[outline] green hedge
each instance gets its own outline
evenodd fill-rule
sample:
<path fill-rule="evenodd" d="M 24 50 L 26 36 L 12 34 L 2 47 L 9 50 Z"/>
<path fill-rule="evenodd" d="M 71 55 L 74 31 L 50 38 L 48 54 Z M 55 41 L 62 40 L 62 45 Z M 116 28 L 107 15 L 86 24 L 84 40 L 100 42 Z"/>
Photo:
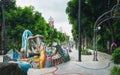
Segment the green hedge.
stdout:
<path fill-rule="evenodd" d="M 92 53 L 87 50 L 82 50 L 81 54 L 84 55 L 91 55 Z"/>
<path fill-rule="evenodd" d="M 116 66 L 114 66 L 111 70 L 110 75 L 120 75 L 120 67 Z"/>
<path fill-rule="evenodd" d="M 119 47 L 115 49 L 112 55 L 112 61 L 116 64 L 120 64 L 120 47 Z"/>

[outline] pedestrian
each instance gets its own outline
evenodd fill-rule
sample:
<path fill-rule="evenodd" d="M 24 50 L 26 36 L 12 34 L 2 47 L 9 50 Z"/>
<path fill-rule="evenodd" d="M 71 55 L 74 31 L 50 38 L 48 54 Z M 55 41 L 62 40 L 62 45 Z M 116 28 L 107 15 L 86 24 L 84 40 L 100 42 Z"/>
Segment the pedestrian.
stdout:
<path fill-rule="evenodd" d="M 117 45 L 114 41 L 113 41 L 111 45 L 111 52 L 109 53 L 111 53 L 116 49 Z"/>

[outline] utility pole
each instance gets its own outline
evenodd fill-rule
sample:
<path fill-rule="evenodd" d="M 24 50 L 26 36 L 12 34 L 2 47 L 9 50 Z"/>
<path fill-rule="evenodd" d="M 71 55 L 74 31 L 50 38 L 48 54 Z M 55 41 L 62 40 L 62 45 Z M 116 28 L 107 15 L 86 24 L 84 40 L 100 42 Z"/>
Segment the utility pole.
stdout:
<path fill-rule="evenodd" d="M 80 34 L 81 30 L 80 28 L 81 22 L 81 14 L 80 16 L 81 12 L 81 0 L 79 0 L 78 4 L 79 2 L 78 7 L 78 61 L 81 61 L 81 32 Z"/>

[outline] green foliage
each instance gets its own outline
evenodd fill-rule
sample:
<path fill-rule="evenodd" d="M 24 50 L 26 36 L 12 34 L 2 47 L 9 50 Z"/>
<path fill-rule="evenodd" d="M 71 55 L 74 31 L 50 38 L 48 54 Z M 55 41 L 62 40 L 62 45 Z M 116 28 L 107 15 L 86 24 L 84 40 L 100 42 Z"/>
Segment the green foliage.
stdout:
<path fill-rule="evenodd" d="M 87 47 L 88 49 L 92 49 L 93 51 L 93 45 L 88 45 Z"/>
<path fill-rule="evenodd" d="M 111 70 L 110 75 L 120 75 L 120 66 L 114 66 Z"/>
<path fill-rule="evenodd" d="M 86 35 L 88 40 L 91 40 L 89 41 L 93 40 L 93 32 L 94 24 L 98 17 L 100 16 L 107 11 L 111 10 L 111 8 L 115 5 L 117 1 L 111 0 L 107 1 L 109 0 L 85 0 L 81 0 L 81 5 L 80 3 L 81 9 L 80 13 L 81 17 L 81 23 L 80 25 L 81 29 L 80 27 L 81 31 L 81 39 L 84 40 L 85 38 L 85 33 Z M 106 52 L 107 48 L 106 50 L 106 40 L 111 42 L 111 41 L 116 40 L 117 40 L 117 44 L 119 44 L 120 46 L 120 44 L 119 40 L 120 42 L 119 36 L 120 38 L 120 34 L 117 34 L 120 32 L 119 28 L 120 24 L 119 26 L 119 21 L 115 19 L 115 22 L 112 18 L 112 20 L 108 20 L 105 22 L 104 22 L 100 25 L 101 27 L 101 29 L 96 33 L 100 35 L 97 36 L 98 39 L 97 39 L 99 47 L 99 48 L 103 48 L 101 49 Z M 78 41 L 78 37 L 77 39 L 78 33 L 78 5 L 79 1 L 78 3 L 79 0 L 70 0 L 67 5 L 66 12 L 68 15 L 68 19 L 70 23 L 71 23 L 73 28 L 72 31 L 73 37 L 76 43 Z M 86 3 L 85 1 L 86 1 L 88 2 Z M 90 43 L 92 42 L 87 42 Z"/>
<path fill-rule="evenodd" d="M 97 41 L 98 41 L 102 38 L 101 37 L 99 34 L 97 37 Z"/>
<path fill-rule="evenodd" d="M 112 61 L 116 64 L 120 64 L 120 47 L 119 47 L 115 49 L 112 55 Z"/>
<path fill-rule="evenodd" d="M 14 48 L 19 50 L 21 47 L 22 37 L 22 33 L 23 35 L 24 30 L 28 29 L 29 30 L 33 33 L 33 35 L 39 34 L 44 36 L 45 37 L 45 41 L 44 42 L 48 44 L 51 44 L 51 41 L 59 42 L 62 41 L 60 42 L 66 41 L 68 40 L 66 35 L 64 35 L 60 32 L 59 32 L 55 29 L 51 28 L 49 24 L 45 21 L 44 17 L 42 17 L 42 13 L 39 12 L 34 10 L 34 7 L 32 6 L 21 8 L 23 7 L 16 7 L 16 5 L 15 0 L 5 0 L 7 4 L 8 3 L 11 3 L 7 5 L 9 6 L 7 6 L 5 6 L 5 17 L 6 27 L 6 31 L 7 39 L 6 37 L 7 43 L 7 48 L 9 51 L 12 47 L 13 50 Z M 2 19 L 0 17 L 0 23 L 2 23 Z M 0 7 L 1 7 L 1 3 L 0 2 Z M 8 5 L 12 5 L 10 6 Z M 1 12 L 1 8 L 0 9 Z M 0 14 L 1 16 L 1 13 Z"/>
<path fill-rule="evenodd" d="M 75 41 L 77 41 L 77 37 L 76 37 L 78 34 L 78 21 L 77 23 L 78 19 L 77 21 L 78 15 L 78 0 L 73 0 L 69 1 L 67 5 L 69 6 L 66 8 L 66 12 L 68 15 L 68 19 L 70 23 L 70 25 L 71 23 L 73 28 L 72 31 L 73 37 Z"/>
<path fill-rule="evenodd" d="M 91 55 L 92 53 L 87 50 L 82 50 L 81 54 L 84 55 Z"/>
<path fill-rule="evenodd" d="M 108 50 L 100 45 L 97 46 L 98 51 L 104 52 L 107 53 L 108 51 Z"/>

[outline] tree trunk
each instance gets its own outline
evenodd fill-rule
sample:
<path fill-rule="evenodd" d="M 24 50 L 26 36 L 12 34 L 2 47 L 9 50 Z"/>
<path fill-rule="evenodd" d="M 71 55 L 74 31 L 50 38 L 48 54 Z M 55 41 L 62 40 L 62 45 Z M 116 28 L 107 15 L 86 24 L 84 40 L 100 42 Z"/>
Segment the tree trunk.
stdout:
<path fill-rule="evenodd" d="M 0 23 L 0 54 L 1 56 L 2 46 L 2 25 Z"/>
<path fill-rule="evenodd" d="M 115 38 L 114 35 L 114 30 L 113 25 L 110 19 L 108 22 L 107 20 L 109 31 L 110 29 L 111 37 L 112 42 L 116 40 L 113 39 Z"/>
<path fill-rule="evenodd" d="M 108 23 L 108 27 L 110 31 L 111 35 L 111 41 L 110 45 L 109 54 L 111 51 L 111 45 L 115 40 L 115 35 L 113 25 L 111 20 L 110 20 L 106 23 Z"/>
<path fill-rule="evenodd" d="M 87 43 L 87 39 L 86 30 L 85 33 L 85 39 L 84 48 L 86 51 Z"/>
<path fill-rule="evenodd" d="M 104 32 L 102 31 L 101 30 L 100 34 L 102 42 L 101 41 L 102 47 L 103 48 L 107 47 L 106 46 L 105 42 L 106 44 L 103 34 L 104 36 Z"/>

